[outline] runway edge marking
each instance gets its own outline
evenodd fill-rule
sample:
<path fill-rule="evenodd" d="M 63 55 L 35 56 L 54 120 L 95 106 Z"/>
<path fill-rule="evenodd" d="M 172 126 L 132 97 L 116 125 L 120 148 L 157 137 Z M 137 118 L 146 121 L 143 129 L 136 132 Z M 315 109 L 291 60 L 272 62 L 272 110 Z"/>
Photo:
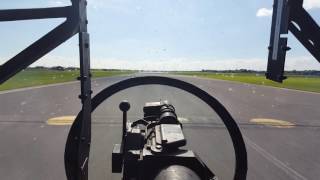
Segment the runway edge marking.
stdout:
<path fill-rule="evenodd" d="M 240 84 L 244 84 L 254 86 L 261 87 L 270 88 L 278 90 L 290 91 L 298 93 L 297 92 L 303 93 L 310 94 L 312 94 L 319 95 L 320 93 L 318 92 L 309 91 L 294 89 L 292 89 L 280 87 L 269 86 L 260 84 L 255 84 L 243 82 L 237 81 L 226 80 L 211 78 L 195 76 L 183 75 L 172 75 L 175 76 L 179 76 L 183 78 L 188 78 L 201 79 L 215 81 L 220 81 L 230 83 Z"/>
<path fill-rule="evenodd" d="M 274 156 L 265 150 L 261 147 L 256 144 L 251 140 L 248 137 L 244 136 L 243 136 L 245 140 L 248 145 L 259 153 L 268 160 L 281 169 L 287 173 L 285 174 L 287 174 L 295 179 L 300 180 L 308 180 L 307 178 L 302 175 L 292 168 L 288 166 L 280 160 L 278 159 Z"/>

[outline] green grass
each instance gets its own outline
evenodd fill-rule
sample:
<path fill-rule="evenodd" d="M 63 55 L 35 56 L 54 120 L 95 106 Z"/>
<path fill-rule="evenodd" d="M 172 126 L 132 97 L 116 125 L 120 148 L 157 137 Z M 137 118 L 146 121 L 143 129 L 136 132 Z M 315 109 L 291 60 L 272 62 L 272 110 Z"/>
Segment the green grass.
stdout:
<path fill-rule="evenodd" d="M 247 83 L 261 85 L 277 87 L 284 88 L 300 90 L 314 92 L 320 92 L 320 77 L 310 76 L 298 76 L 290 75 L 282 84 L 267 80 L 263 74 L 243 73 L 217 73 L 197 72 L 176 72 L 175 74 L 194 76 L 208 78 L 218 79 L 232 81 Z"/>
<path fill-rule="evenodd" d="M 78 77 L 80 73 L 76 70 L 72 71 L 68 71 L 42 70 L 28 69 L 26 70 L 21 72 L 7 81 L 1 85 L 0 86 L 0 91 L 21 88 L 35 86 L 59 83 L 71 81 L 75 81 L 77 77 Z M 109 71 L 97 70 L 93 70 L 92 73 L 93 78 L 104 77 L 114 76 L 119 75 L 124 75 L 134 73 L 134 71 Z"/>

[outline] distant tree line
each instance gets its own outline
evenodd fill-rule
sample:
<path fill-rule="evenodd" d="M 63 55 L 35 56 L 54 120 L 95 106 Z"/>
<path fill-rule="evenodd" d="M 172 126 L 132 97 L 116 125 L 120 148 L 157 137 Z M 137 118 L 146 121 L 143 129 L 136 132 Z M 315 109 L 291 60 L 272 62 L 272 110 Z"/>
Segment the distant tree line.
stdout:
<path fill-rule="evenodd" d="M 75 67 L 65 67 L 59 66 L 47 67 L 41 66 L 38 66 L 34 67 L 28 67 L 27 69 L 33 70 L 31 69 L 38 70 L 53 70 L 60 71 L 75 70 L 79 70 L 79 68 Z"/>
<path fill-rule="evenodd" d="M 38 66 L 34 67 L 29 67 L 26 69 L 35 70 L 48 70 L 63 71 L 69 71 L 80 70 L 80 68 L 78 67 L 69 67 L 57 66 L 49 67 L 41 66 Z M 94 70 L 109 71 L 121 71 L 123 70 L 117 69 L 92 69 Z"/>
<path fill-rule="evenodd" d="M 260 74 L 264 74 L 267 72 L 265 71 L 248 70 L 246 69 L 241 69 L 237 70 L 203 70 L 200 72 L 204 72 L 221 73 L 249 73 Z M 291 70 L 293 71 L 285 71 L 285 74 L 288 75 L 301 75 L 316 76 L 320 76 L 320 71 L 314 70 L 305 70 L 301 71 L 295 70 Z"/>
<path fill-rule="evenodd" d="M 260 74 L 264 74 L 267 72 L 265 71 L 260 71 L 244 69 L 232 70 L 210 70 L 204 69 L 200 71 L 202 72 L 219 73 L 249 73 Z M 29 67 L 28 69 L 48 70 L 65 71 L 81 70 L 77 67 L 67 67 L 57 66 L 51 67 L 37 66 L 35 67 Z M 314 70 L 305 70 L 301 71 L 295 70 L 291 70 L 293 71 L 285 71 L 285 74 L 288 75 L 301 75 L 316 76 L 320 76 L 320 71 Z M 95 69 L 93 70 L 110 71 L 122 71 L 124 70 L 118 69 Z M 151 71 L 154 72 L 165 72 L 163 71 Z M 177 72 L 179 71 L 174 71 Z"/>

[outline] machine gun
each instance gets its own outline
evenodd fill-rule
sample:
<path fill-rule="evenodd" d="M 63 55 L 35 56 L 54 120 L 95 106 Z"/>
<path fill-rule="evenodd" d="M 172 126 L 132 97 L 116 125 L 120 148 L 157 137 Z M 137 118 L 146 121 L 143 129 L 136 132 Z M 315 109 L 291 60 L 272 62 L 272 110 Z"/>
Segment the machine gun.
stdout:
<path fill-rule="evenodd" d="M 127 112 L 130 108 L 129 102 L 125 101 L 120 103 L 119 107 L 123 114 L 123 127 L 122 140 L 121 144 L 115 144 L 112 155 L 112 172 L 117 173 L 123 173 L 123 179 L 125 180 L 129 179 L 146 180 L 154 179 L 159 180 L 167 180 L 171 179 L 182 180 L 211 180 L 216 179 L 214 174 L 210 170 L 193 151 L 183 149 L 181 148 L 187 144 L 183 131 L 183 127 L 176 115 L 174 106 L 167 101 L 155 102 L 146 103 L 143 109 L 144 117 L 133 122 L 127 122 Z"/>

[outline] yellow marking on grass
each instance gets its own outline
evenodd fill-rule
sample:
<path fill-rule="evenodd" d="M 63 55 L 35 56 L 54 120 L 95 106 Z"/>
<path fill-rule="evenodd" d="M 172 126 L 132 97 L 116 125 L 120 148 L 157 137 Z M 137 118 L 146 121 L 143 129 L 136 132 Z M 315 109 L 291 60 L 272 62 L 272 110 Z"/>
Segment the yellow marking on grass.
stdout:
<path fill-rule="evenodd" d="M 287 121 L 274 119 L 258 118 L 253 118 L 255 119 L 251 119 L 250 122 L 255 123 L 260 125 L 264 125 L 269 126 L 280 128 L 291 128 L 295 127 L 295 124 Z"/>
<path fill-rule="evenodd" d="M 48 119 L 47 122 L 48 125 L 72 125 L 72 124 L 74 121 L 76 117 L 77 116 L 63 116 L 59 117 L 56 117 Z"/>

